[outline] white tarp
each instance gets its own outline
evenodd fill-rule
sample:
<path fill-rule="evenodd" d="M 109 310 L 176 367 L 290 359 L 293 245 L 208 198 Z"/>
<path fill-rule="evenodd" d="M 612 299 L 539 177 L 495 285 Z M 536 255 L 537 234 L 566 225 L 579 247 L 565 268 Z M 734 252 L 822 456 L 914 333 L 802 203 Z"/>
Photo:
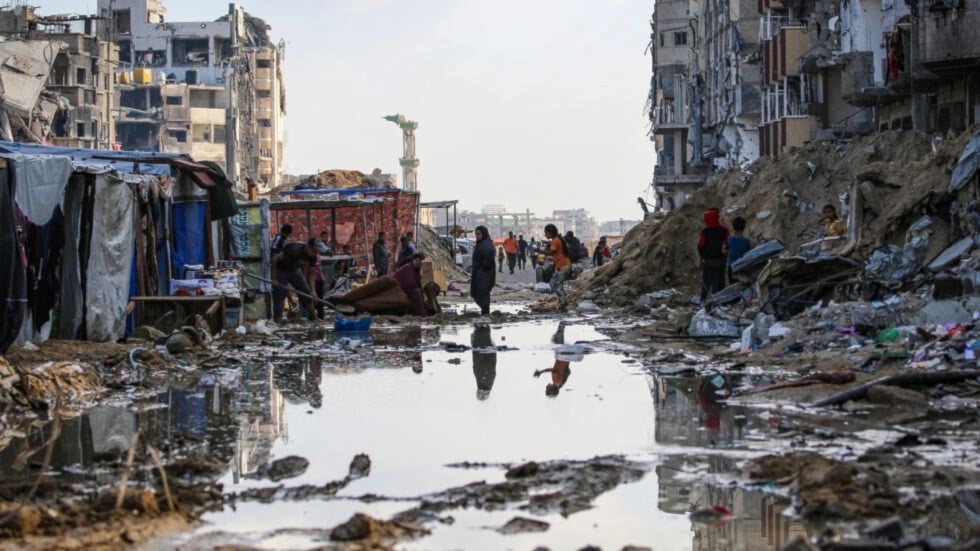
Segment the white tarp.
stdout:
<path fill-rule="evenodd" d="M 15 199 L 18 206 L 31 222 L 41 227 L 51 219 L 56 207 L 62 204 L 65 188 L 72 173 L 72 163 L 68 156 L 10 154 L 3 156 L 13 162 L 16 188 Z"/>
<path fill-rule="evenodd" d="M 135 197 L 128 185 L 115 174 L 105 173 L 97 175 L 94 204 L 91 251 L 87 268 L 86 295 L 86 316 L 87 338 L 93 341 L 115 341 L 123 337 L 125 332 L 125 310 L 128 302 L 135 236 L 133 224 L 135 212 Z"/>

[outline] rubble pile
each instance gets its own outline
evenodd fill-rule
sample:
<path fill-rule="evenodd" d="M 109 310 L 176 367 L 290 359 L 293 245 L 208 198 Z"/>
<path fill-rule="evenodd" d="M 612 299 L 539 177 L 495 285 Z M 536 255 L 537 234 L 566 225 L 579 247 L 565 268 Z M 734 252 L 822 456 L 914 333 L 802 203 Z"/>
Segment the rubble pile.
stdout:
<path fill-rule="evenodd" d="M 426 258 L 431 260 L 434 266 L 445 273 L 447 279 L 461 281 L 468 281 L 469 277 L 460 267 L 456 265 L 455 260 L 436 232 L 428 226 L 420 225 L 418 231 L 416 238 L 416 244 L 419 252 L 425 254 Z"/>
<path fill-rule="evenodd" d="M 950 192 L 950 177 L 971 137 L 971 131 L 945 140 L 921 136 L 911 131 L 890 131 L 874 136 L 856 138 L 849 143 L 813 142 L 789 150 L 778 159 L 762 158 L 745 170 L 731 170 L 717 175 L 680 207 L 663 218 L 647 220 L 628 233 L 621 253 L 603 268 L 586 274 L 576 286 L 581 291 L 605 292 L 612 304 L 632 304 L 640 294 L 669 287 L 693 292 L 699 284 L 696 239 L 702 225 L 702 212 L 711 207 L 718 207 L 726 224 L 739 215 L 747 221 L 746 235 L 755 244 L 777 239 L 791 253 L 820 235 L 816 223 L 822 204 L 834 204 L 843 219 L 848 220 L 852 196 L 859 195 L 862 212 L 855 214 L 860 222 L 852 230 L 856 241 L 849 253 L 860 258 L 868 258 L 876 248 L 891 245 L 900 250 L 905 244 L 908 229 L 925 215 L 930 215 L 928 246 L 919 254 L 927 260 L 933 259 L 948 246 L 954 236 L 969 235 L 973 220 L 971 202 L 965 192 L 972 193 L 973 185 Z"/>
<path fill-rule="evenodd" d="M 315 178 L 320 187 L 327 189 L 347 189 L 363 187 L 369 184 L 362 172 L 351 170 L 332 169 L 320 172 Z"/>

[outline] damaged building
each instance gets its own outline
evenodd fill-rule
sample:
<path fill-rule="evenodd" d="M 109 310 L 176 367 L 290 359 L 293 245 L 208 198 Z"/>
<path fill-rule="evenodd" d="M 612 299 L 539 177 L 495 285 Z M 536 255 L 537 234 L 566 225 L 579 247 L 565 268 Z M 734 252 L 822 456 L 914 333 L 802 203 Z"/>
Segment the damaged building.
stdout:
<path fill-rule="evenodd" d="M 185 153 L 200 161 L 213 161 L 244 189 L 250 177 L 263 191 L 278 186 L 283 179 L 285 92 L 282 70 L 283 46 L 271 42 L 267 23 L 247 13 L 238 4 L 230 4 L 228 14 L 215 21 L 189 22 L 170 22 L 165 20 L 166 9 L 159 0 L 99 0 L 99 13 L 103 18 L 107 34 L 119 48 L 118 97 L 120 114 L 116 122 L 118 141 L 123 149 L 132 150 Z"/>
<path fill-rule="evenodd" d="M 761 115 L 759 62 L 753 37 L 758 35 L 757 0 L 710 0 L 702 3 L 689 0 L 658 1 L 651 22 L 651 51 L 653 72 L 648 103 L 652 140 L 656 145 L 657 159 L 653 179 L 657 209 L 674 209 L 704 183 L 711 172 L 749 164 L 759 157 L 759 127 Z"/>
<path fill-rule="evenodd" d="M 118 48 L 97 35 L 97 18 L 92 16 L 70 16 L 42 17 L 31 6 L 20 5 L 0 11 L 0 48 L 6 61 L 0 71 L 4 95 L 0 133 L 5 140 L 69 147 L 110 149 L 115 142 L 114 114 L 115 70 L 118 63 Z"/>
<path fill-rule="evenodd" d="M 980 43 L 973 34 L 980 23 L 980 3 L 963 0 L 929 0 L 914 2 L 908 7 L 896 0 L 885 5 L 905 8 L 881 30 L 881 42 L 877 45 L 874 68 L 875 83 L 867 82 L 855 99 L 876 108 L 876 125 L 878 130 L 893 129 L 910 129 L 930 133 L 960 132 L 980 120 Z"/>

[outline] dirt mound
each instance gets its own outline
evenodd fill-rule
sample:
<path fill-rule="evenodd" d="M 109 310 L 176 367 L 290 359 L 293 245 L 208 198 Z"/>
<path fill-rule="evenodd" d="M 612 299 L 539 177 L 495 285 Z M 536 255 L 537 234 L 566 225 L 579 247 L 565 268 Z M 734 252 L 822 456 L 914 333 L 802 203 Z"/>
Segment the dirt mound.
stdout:
<path fill-rule="evenodd" d="M 329 189 L 346 189 L 364 187 L 370 186 L 370 182 L 365 179 L 365 175 L 361 172 L 352 170 L 331 169 L 320 172 L 316 177 L 316 181 L 322 188 Z"/>
<path fill-rule="evenodd" d="M 446 274 L 447 280 L 468 280 L 469 276 L 456 265 L 454 257 L 449 251 L 436 232 L 431 227 L 420 225 L 418 233 L 416 237 L 416 244 L 419 251 L 426 255 L 426 259 L 432 259 L 434 267 L 441 270 Z"/>
<path fill-rule="evenodd" d="M 904 242 L 906 228 L 923 214 L 933 214 L 935 246 L 940 248 L 947 242 L 949 211 L 949 174 L 970 138 L 970 131 L 940 142 L 911 132 L 894 131 L 857 139 L 848 144 L 815 142 L 791 149 L 778 159 L 762 158 L 744 171 L 733 170 L 717 174 L 682 206 L 661 219 L 645 221 L 626 234 L 621 254 L 601 269 L 585 273 L 578 288 L 588 292 L 609 289 L 609 296 L 624 305 L 644 293 L 669 287 L 692 292 L 699 286 L 696 239 L 702 225 L 702 212 L 711 207 L 719 208 L 726 225 L 739 215 L 747 221 L 746 234 L 754 244 L 777 238 L 792 252 L 816 236 L 816 222 L 822 204 L 833 203 L 845 220 L 851 194 L 859 193 L 864 201 L 863 222 L 860 226 L 855 254 L 861 256 L 880 244 Z"/>

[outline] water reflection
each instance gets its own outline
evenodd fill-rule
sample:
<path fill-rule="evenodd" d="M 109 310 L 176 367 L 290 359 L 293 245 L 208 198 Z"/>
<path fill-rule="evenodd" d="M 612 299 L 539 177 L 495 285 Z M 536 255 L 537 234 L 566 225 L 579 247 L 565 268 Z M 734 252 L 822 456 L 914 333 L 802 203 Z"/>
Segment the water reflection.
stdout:
<path fill-rule="evenodd" d="M 558 345 L 554 350 L 555 359 L 552 368 L 535 370 L 532 375 L 538 379 L 543 373 L 551 373 L 551 382 L 545 385 L 545 394 L 549 397 L 557 397 L 560 391 L 566 384 L 571 374 L 570 363 L 582 361 L 585 349 L 583 345 L 577 344 L 565 345 L 565 324 L 562 320 L 551 338 L 551 342 Z"/>
<path fill-rule="evenodd" d="M 743 549 L 748 551 L 780 549 L 798 534 L 809 537 L 815 529 L 782 514 L 791 505 L 788 499 L 718 481 L 738 471 L 737 460 L 717 453 L 668 455 L 656 469 L 659 483 L 658 508 L 662 511 L 680 515 L 718 505 L 726 507 L 734 513 L 734 521 L 712 524 L 697 523 L 692 526 L 692 549 Z M 746 436 L 750 434 L 763 434 L 773 429 L 770 422 L 745 408 L 728 406 L 725 402 L 734 388 L 755 382 L 745 375 L 708 372 L 690 377 L 654 376 L 648 378 L 655 407 L 655 438 L 659 445 L 722 449 L 747 448 Z"/>
<path fill-rule="evenodd" d="M 477 387 L 476 396 L 478 400 L 485 400 L 489 398 L 496 376 L 497 351 L 492 340 L 491 327 L 487 324 L 478 324 L 474 327 L 471 337 L 473 371 Z"/>

